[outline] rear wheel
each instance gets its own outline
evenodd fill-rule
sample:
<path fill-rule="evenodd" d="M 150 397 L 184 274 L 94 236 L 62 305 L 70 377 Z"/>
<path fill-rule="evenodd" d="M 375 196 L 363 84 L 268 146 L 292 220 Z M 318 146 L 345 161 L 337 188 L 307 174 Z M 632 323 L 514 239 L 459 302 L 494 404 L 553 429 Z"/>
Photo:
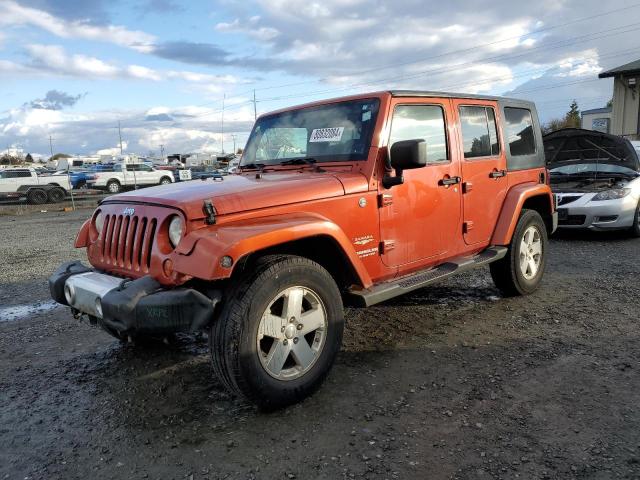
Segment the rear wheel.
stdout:
<path fill-rule="evenodd" d="M 48 193 L 41 189 L 33 189 L 28 192 L 27 196 L 27 200 L 29 204 L 38 205 L 47 203 Z"/>
<path fill-rule="evenodd" d="M 50 203 L 58 203 L 63 201 L 66 197 L 66 191 L 61 188 L 52 188 L 48 193 L 48 199 Z"/>
<path fill-rule="evenodd" d="M 334 280 L 326 270 L 316 263 L 306 258 L 285 255 L 263 257 L 255 268 L 232 288 L 220 317 L 211 328 L 210 345 L 214 370 L 229 390 L 244 395 L 263 409 L 274 409 L 300 401 L 315 391 L 326 377 L 340 348 L 344 323 L 344 315 L 340 293 Z"/>
<path fill-rule="evenodd" d="M 506 257 L 490 265 L 491 275 L 496 286 L 506 296 L 513 296 L 529 294 L 535 291 L 539 286 L 543 276 L 546 262 L 547 238 L 547 232 L 545 224 L 539 213 L 533 210 L 523 210 L 515 230 Z"/>
<path fill-rule="evenodd" d="M 640 201 L 637 206 L 634 218 L 634 223 L 630 230 L 631 235 L 634 237 L 640 237 Z"/>
<path fill-rule="evenodd" d="M 107 189 L 110 193 L 115 194 L 119 193 L 121 191 L 121 187 L 120 183 L 116 180 L 111 180 L 113 181 L 109 181 L 107 185 Z"/>

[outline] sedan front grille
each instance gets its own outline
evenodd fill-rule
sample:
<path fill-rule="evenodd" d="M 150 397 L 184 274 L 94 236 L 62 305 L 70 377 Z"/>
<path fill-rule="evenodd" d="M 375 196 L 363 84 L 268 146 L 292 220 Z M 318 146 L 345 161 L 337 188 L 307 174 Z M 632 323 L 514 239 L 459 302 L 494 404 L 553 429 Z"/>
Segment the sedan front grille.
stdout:
<path fill-rule="evenodd" d="M 101 235 L 102 262 L 112 267 L 137 271 L 148 272 L 151 265 L 151 254 L 157 227 L 157 219 L 153 218 L 124 215 L 106 215 Z"/>

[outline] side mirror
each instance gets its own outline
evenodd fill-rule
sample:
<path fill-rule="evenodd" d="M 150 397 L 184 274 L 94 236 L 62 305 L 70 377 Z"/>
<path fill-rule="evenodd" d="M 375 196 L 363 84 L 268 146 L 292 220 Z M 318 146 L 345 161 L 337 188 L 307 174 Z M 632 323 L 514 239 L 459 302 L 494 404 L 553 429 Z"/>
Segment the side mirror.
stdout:
<path fill-rule="evenodd" d="M 422 139 L 415 139 L 396 142 L 390 147 L 390 166 L 395 170 L 396 176 L 386 175 L 383 179 L 383 187 L 388 188 L 404 183 L 403 170 L 421 168 L 427 165 L 427 143 Z"/>

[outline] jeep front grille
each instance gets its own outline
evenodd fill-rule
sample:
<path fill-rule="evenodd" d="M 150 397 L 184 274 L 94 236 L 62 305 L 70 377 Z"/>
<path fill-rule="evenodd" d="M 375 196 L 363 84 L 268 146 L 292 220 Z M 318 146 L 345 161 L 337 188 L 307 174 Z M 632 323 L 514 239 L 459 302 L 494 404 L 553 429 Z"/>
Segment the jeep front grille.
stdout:
<path fill-rule="evenodd" d="M 101 235 L 102 262 L 111 267 L 137 271 L 148 272 L 151 265 L 151 254 L 158 221 L 154 218 L 124 215 L 106 215 Z"/>

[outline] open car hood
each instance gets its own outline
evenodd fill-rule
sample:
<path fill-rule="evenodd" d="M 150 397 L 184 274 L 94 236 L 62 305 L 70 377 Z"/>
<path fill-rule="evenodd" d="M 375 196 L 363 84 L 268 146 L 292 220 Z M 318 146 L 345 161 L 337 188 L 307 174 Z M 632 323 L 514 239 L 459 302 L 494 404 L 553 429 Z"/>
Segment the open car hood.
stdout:
<path fill-rule="evenodd" d="M 637 152 L 629 140 L 613 135 L 590 130 L 567 128 L 552 132 L 543 136 L 544 147 L 547 166 L 550 170 L 558 167 L 581 164 L 607 164 L 625 168 L 636 172 L 640 171 L 640 166 Z M 598 176 L 602 175 L 598 171 Z"/>

